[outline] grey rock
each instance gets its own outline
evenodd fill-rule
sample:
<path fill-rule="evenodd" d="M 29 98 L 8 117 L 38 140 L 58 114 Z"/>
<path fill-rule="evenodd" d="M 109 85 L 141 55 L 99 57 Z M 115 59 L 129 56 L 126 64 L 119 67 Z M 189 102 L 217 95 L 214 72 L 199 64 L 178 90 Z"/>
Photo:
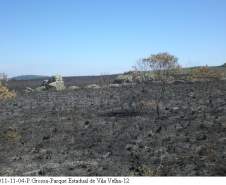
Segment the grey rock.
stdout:
<path fill-rule="evenodd" d="M 81 88 L 77 86 L 71 86 L 67 88 L 70 90 L 79 90 Z"/>
<path fill-rule="evenodd" d="M 64 82 L 62 76 L 58 75 L 53 76 L 51 79 L 50 79 L 46 85 L 47 89 L 54 89 L 58 91 L 64 90 L 65 89 Z"/>
<path fill-rule="evenodd" d="M 101 87 L 99 85 L 95 84 L 89 84 L 91 85 L 87 85 L 86 88 L 91 89 L 100 89 Z"/>
<path fill-rule="evenodd" d="M 42 83 L 41 87 L 42 86 L 46 86 L 47 85 L 49 80 L 43 80 Z"/>
<path fill-rule="evenodd" d="M 120 87 L 120 84 L 110 84 L 109 87 L 116 88 Z"/>
<path fill-rule="evenodd" d="M 179 109 L 179 107 L 173 107 L 172 110 L 174 111 L 178 111 Z"/>
<path fill-rule="evenodd" d="M 26 93 L 32 93 L 34 90 L 32 88 L 28 87 L 25 87 L 27 88 L 23 91 Z"/>
<path fill-rule="evenodd" d="M 41 87 L 37 87 L 35 90 L 35 91 L 40 92 L 46 90 L 46 87 L 44 86 L 39 86 Z"/>
<path fill-rule="evenodd" d="M 46 80 L 42 81 L 42 83 L 40 87 L 36 88 L 36 91 L 42 91 L 46 90 L 53 89 L 57 91 L 61 91 L 65 89 L 64 81 L 63 80 L 62 76 L 58 75 L 54 75 L 56 76 L 52 76 L 49 80 Z"/>

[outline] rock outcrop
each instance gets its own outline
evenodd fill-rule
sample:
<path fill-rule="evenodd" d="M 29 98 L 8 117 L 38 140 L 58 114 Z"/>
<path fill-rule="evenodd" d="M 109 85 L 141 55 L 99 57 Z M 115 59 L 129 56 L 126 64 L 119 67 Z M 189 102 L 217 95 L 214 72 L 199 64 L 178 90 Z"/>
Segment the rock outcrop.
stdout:
<path fill-rule="evenodd" d="M 62 76 L 58 75 L 54 75 L 56 76 L 51 77 L 51 79 L 42 81 L 42 85 L 39 87 L 35 89 L 38 91 L 48 90 L 52 89 L 58 91 L 64 90 L 65 88 L 64 82 Z"/>

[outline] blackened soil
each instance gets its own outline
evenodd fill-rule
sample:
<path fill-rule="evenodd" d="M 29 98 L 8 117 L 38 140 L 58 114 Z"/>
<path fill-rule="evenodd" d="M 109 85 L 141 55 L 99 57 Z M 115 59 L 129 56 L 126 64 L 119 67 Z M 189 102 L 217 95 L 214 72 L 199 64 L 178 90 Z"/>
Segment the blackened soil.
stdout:
<path fill-rule="evenodd" d="M 226 176 L 226 81 L 216 82 L 175 83 L 167 85 L 164 97 L 160 102 L 160 116 L 157 115 L 155 101 L 160 91 L 160 85 L 156 83 L 145 84 L 144 89 L 141 84 L 116 88 L 88 89 L 82 89 L 75 91 L 47 92 L 24 94 L 15 82 L 9 82 L 10 88 L 17 90 L 17 99 L 0 103 L 0 176 L 10 176 L 32 175 L 65 176 L 126 176 L 130 175 L 185 176 Z"/>

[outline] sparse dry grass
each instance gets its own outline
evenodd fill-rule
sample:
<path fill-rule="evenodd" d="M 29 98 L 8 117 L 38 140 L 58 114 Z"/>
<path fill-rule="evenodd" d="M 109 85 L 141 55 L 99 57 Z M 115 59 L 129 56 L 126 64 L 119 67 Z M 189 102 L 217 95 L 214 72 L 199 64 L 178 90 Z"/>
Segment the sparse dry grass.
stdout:
<path fill-rule="evenodd" d="M 156 108 L 157 104 L 157 102 L 153 100 L 149 100 L 147 101 L 140 101 L 138 104 L 138 106 L 139 110 L 144 111 L 142 112 L 147 111 L 154 110 Z"/>
<path fill-rule="evenodd" d="M 21 139 L 21 135 L 17 130 L 13 128 L 9 128 L 3 135 L 2 137 L 8 141 L 11 142 L 16 142 L 20 140 Z"/>
<path fill-rule="evenodd" d="M 190 78 L 193 80 L 198 80 L 213 79 L 222 79 L 224 77 L 224 73 L 221 71 L 217 71 L 209 69 L 208 66 L 204 66 L 206 67 L 202 67 L 194 69 L 191 71 Z"/>
<path fill-rule="evenodd" d="M 138 167 L 137 170 L 133 171 L 132 170 L 129 174 L 129 176 L 142 176 L 147 177 L 160 176 L 160 174 L 159 174 L 157 169 L 154 170 L 149 167 L 145 165 L 142 165 Z"/>
<path fill-rule="evenodd" d="M 13 91 L 11 91 L 6 87 L 0 84 L 0 101 L 2 101 L 15 98 L 16 97 L 16 93 Z"/>

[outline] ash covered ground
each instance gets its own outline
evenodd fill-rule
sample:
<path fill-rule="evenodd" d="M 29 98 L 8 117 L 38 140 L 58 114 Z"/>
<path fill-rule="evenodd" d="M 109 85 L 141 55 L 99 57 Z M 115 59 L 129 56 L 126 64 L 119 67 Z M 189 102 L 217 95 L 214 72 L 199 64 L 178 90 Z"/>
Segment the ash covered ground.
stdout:
<path fill-rule="evenodd" d="M 175 82 L 167 85 L 165 94 L 160 103 L 160 116 L 157 117 L 154 103 L 160 88 L 160 84 L 152 82 L 144 84 L 129 84 L 117 87 L 106 87 L 98 89 L 90 89 L 82 88 L 78 90 L 67 90 L 59 92 L 48 91 L 25 94 L 23 90 L 26 86 L 35 87 L 39 85 L 41 81 L 9 81 L 8 85 L 11 89 L 15 89 L 17 93 L 17 99 L 0 103 L 0 176 L 7 176 L 109 176 L 222 176 L 226 175 L 226 81 L 206 82 Z M 65 85 L 80 85 L 92 83 L 98 83 L 98 79 L 88 78 L 71 78 L 65 79 Z"/>

